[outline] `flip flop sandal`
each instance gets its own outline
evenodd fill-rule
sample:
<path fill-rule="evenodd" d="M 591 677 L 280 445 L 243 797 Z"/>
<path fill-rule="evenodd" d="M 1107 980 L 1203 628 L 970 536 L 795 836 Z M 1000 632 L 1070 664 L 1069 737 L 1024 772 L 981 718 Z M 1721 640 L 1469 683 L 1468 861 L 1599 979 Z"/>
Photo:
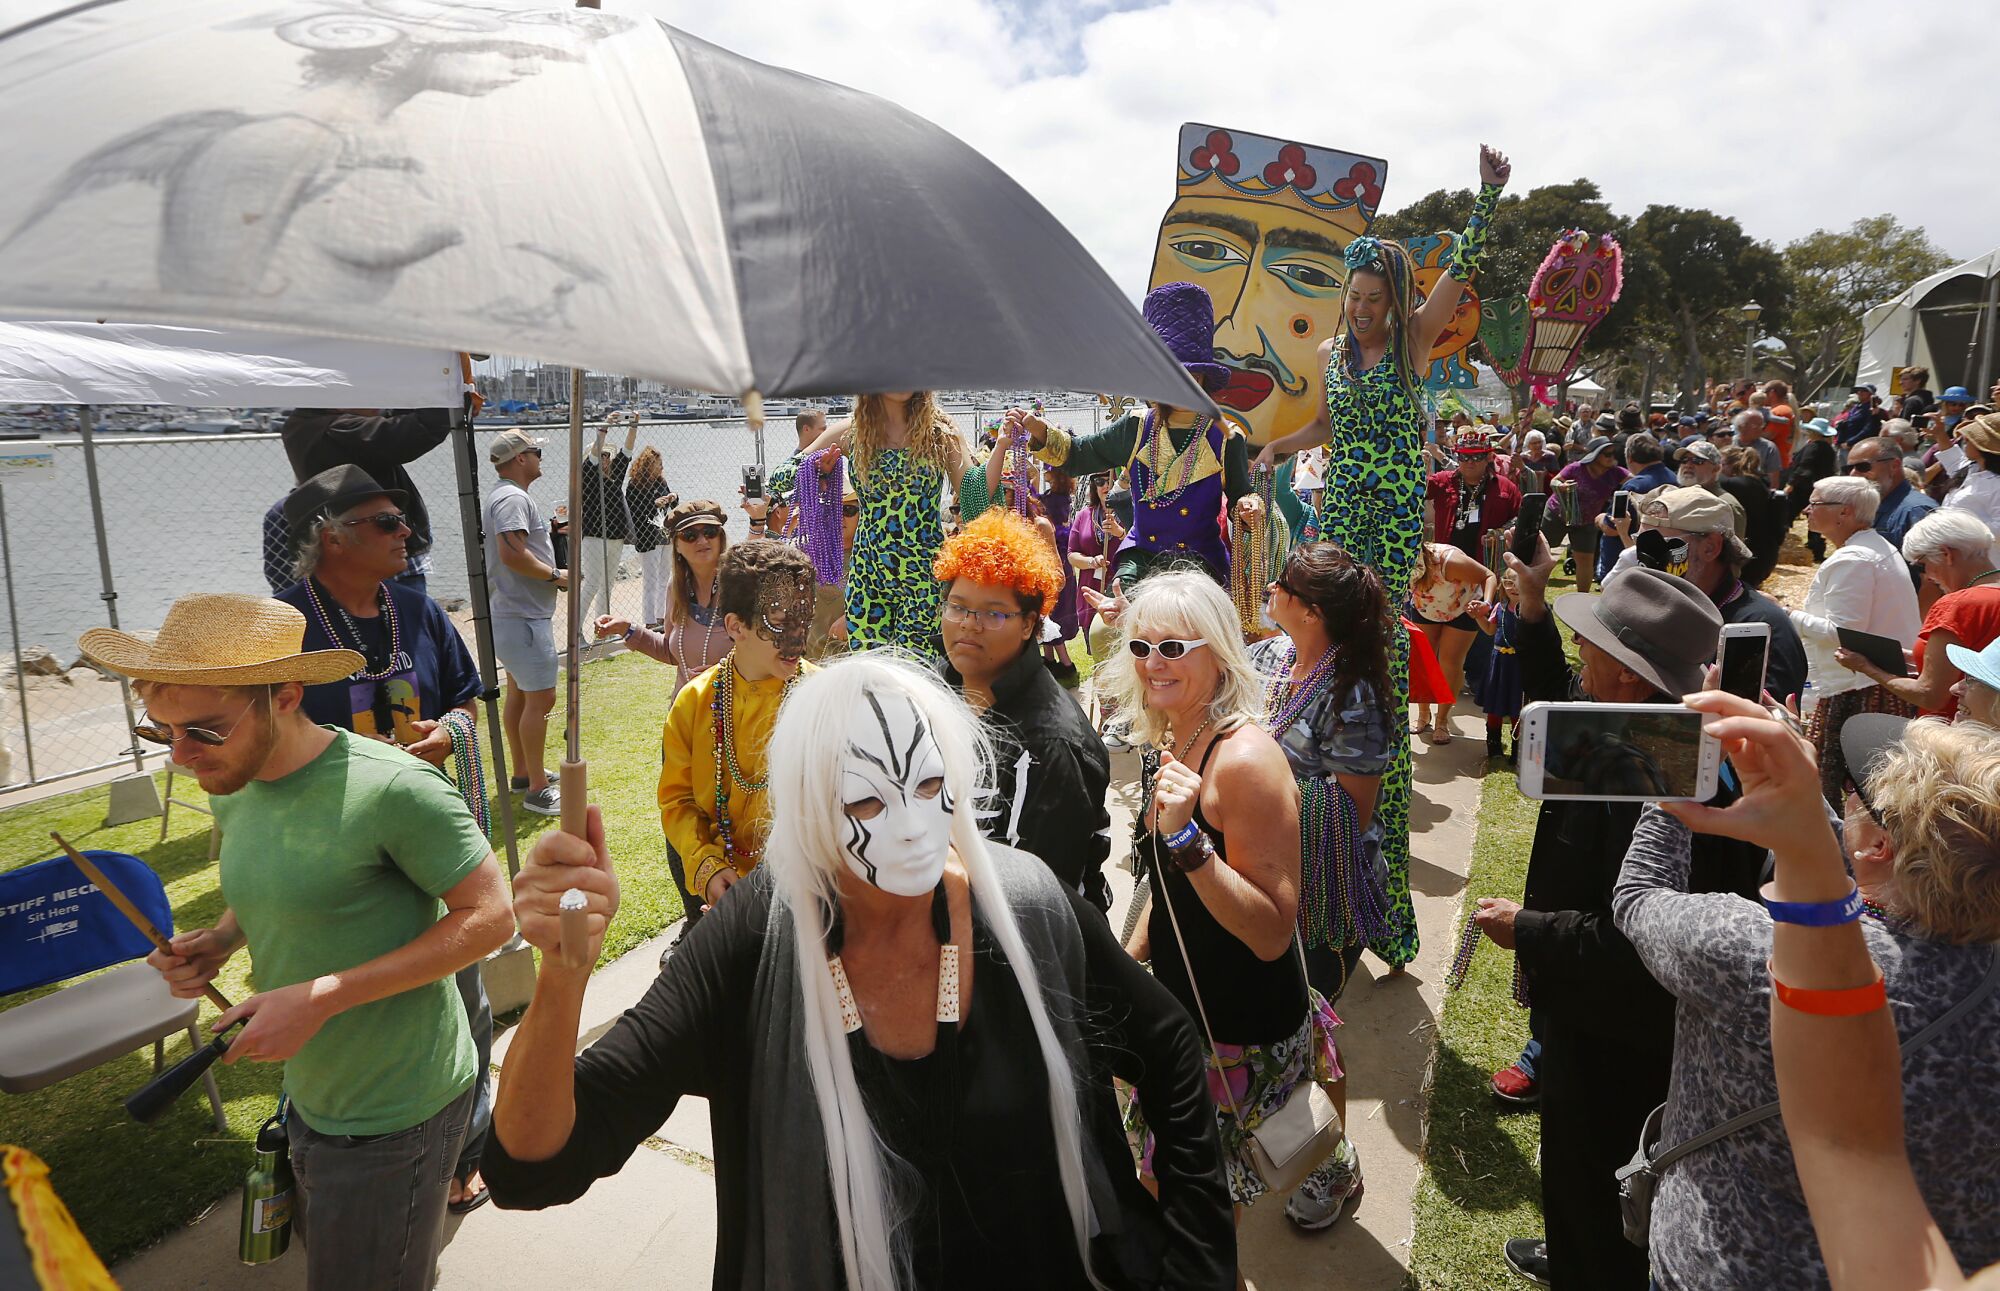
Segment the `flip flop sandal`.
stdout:
<path fill-rule="evenodd" d="M 491 1198 L 490 1189 L 483 1184 L 476 1192 L 461 1200 L 448 1202 L 448 1212 L 453 1215 L 465 1215 L 487 1203 Z"/>
<path fill-rule="evenodd" d="M 1426 738 L 1434 746 L 1446 745 L 1452 742 L 1453 734 L 1448 726 L 1440 726 L 1433 729 Z"/>

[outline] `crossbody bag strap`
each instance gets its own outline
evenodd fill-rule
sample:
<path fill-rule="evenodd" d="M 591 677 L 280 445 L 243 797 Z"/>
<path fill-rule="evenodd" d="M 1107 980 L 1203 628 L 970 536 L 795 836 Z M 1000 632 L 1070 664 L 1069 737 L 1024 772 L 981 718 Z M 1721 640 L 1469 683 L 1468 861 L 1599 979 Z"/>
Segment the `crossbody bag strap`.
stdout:
<path fill-rule="evenodd" d="M 1905 1057 L 1934 1039 L 1948 1027 L 1990 996 L 2000 984 L 2000 947 L 1996 947 L 1987 972 L 1979 984 L 1953 1005 L 1903 1044 L 1902 1050 Z M 1779 1115 L 1780 1104 L 1774 1101 L 1750 1110 L 1663 1152 L 1653 1158 L 1651 1164 L 1657 1173 L 1687 1154 L 1748 1126 Z"/>

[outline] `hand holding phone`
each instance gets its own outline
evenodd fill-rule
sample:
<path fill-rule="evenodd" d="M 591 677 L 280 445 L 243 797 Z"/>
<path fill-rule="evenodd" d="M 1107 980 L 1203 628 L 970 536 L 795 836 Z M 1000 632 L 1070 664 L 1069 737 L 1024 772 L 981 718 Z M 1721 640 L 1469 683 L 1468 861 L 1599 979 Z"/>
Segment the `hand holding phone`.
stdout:
<path fill-rule="evenodd" d="M 761 467 L 754 465 L 744 465 L 742 469 L 742 489 L 746 499 L 761 498 L 764 492 L 763 473 Z"/>
<path fill-rule="evenodd" d="M 1534 703 L 1523 708 L 1518 736 L 1520 793 L 1528 798 L 1565 801 L 1704 801 L 1717 793 L 1722 747 L 1705 729 L 1703 713 L 1683 705 L 1585 703 Z"/>
<path fill-rule="evenodd" d="M 1766 623 L 1724 624 L 1718 640 L 1719 689 L 1755 703 L 1762 703 L 1771 637 L 1770 625 Z"/>

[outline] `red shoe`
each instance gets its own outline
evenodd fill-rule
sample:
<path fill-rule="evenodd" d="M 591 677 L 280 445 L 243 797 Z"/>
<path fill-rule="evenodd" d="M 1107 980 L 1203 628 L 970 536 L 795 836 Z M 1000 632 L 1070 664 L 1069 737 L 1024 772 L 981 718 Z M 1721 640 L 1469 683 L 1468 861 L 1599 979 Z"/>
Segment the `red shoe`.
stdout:
<path fill-rule="evenodd" d="M 1525 1073 L 1517 1063 L 1501 1070 L 1491 1077 L 1490 1086 L 1495 1096 L 1508 1103 L 1520 1105 L 1533 1105 L 1539 1102 L 1539 1086 L 1537 1081 Z"/>

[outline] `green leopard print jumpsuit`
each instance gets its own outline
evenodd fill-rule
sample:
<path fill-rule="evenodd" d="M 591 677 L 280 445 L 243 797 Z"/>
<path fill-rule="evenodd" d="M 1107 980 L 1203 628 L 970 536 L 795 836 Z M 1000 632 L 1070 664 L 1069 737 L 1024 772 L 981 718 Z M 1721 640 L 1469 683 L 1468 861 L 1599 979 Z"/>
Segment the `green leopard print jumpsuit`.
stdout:
<path fill-rule="evenodd" d="M 1422 541 L 1424 477 L 1420 453 L 1429 409 L 1411 396 L 1398 378 L 1394 353 L 1387 353 L 1372 368 L 1353 377 L 1338 353 L 1328 367 L 1324 378 L 1331 425 L 1319 535 L 1377 571 L 1393 614 L 1399 613 L 1409 594 Z M 1409 887 L 1409 816 L 1412 770 L 1407 714 L 1409 638 L 1399 621 L 1390 636 L 1392 757 L 1381 779 L 1375 814 L 1381 826 L 1382 851 L 1388 870 L 1390 935 L 1369 945 L 1390 966 L 1403 966 L 1415 959 L 1420 944 Z M 1471 281 L 1500 189 L 1486 184 L 1481 190 L 1448 272 L 1459 282 Z"/>

